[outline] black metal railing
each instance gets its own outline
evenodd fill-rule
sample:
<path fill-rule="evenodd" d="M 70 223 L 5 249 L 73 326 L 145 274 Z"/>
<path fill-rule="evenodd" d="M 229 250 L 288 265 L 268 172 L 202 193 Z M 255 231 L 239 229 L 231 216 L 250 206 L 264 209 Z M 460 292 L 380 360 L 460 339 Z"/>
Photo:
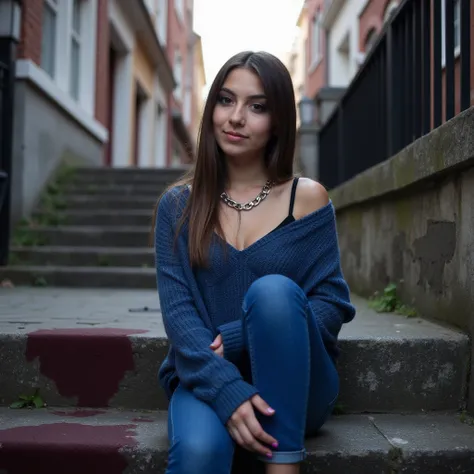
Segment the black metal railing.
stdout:
<path fill-rule="evenodd" d="M 7 65 L 0 61 L 0 145 L 6 139 L 5 134 L 4 126 L 5 122 L 5 110 L 4 103 L 5 105 L 6 80 L 8 73 L 8 69 Z M 0 211 L 2 208 L 2 206 L 6 192 L 7 182 L 8 177 L 5 171 L 3 171 L 1 165 L 3 162 L 2 156 L 3 154 L 3 148 L 4 147 L 0 146 Z"/>
<path fill-rule="evenodd" d="M 333 188 L 371 167 L 386 160 L 417 139 L 471 105 L 470 42 L 471 0 L 458 0 L 460 7 L 455 7 L 455 0 L 428 1 L 424 0 L 404 0 L 389 22 L 385 26 L 378 40 L 328 120 L 321 128 L 319 140 L 319 179 L 327 188 Z M 460 17 L 455 23 L 455 8 L 459 8 Z M 459 24 L 460 33 L 455 36 L 455 29 Z"/>
<path fill-rule="evenodd" d="M 4 38 L 0 38 L 0 266 L 6 265 L 8 261 L 10 236 L 11 179 L 12 169 L 13 118 L 14 101 L 15 61 L 16 44 L 9 39 Z"/>

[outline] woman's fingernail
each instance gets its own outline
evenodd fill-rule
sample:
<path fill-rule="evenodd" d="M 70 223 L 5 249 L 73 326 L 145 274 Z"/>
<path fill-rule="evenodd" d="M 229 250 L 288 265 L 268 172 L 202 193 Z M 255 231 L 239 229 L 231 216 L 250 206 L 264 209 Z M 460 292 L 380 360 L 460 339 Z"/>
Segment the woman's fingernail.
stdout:
<path fill-rule="evenodd" d="M 266 455 L 268 458 L 272 458 L 272 453 L 268 452 L 267 451 Z"/>
<path fill-rule="evenodd" d="M 279 443 L 276 442 L 272 443 L 272 447 L 275 448 L 279 447 L 278 446 L 278 444 Z"/>
<path fill-rule="evenodd" d="M 275 413 L 275 410 L 269 407 L 266 411 L 271 414 Z"/>

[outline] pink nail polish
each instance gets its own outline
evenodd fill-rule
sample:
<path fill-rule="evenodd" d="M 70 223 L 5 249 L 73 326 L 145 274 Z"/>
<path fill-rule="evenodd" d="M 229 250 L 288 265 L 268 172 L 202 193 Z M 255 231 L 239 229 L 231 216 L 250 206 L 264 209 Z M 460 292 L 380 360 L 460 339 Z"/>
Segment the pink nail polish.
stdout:
<path fill-rule="evenodd" d="M 272 453 L 266 453 L 266 455 L 268 458 L 272 458 Z"/>
<path fill-rule="evenodd" d="M 278 443 L 276 442 L 274 443 L 272 443 L 272 447 L 274 448 L 278 448 Z"/>
<path fill-rule="evenodd" d="M 271 408 L 267 408 L 267 412 L 271 414 L 275 413 L 275 410 Z"/>

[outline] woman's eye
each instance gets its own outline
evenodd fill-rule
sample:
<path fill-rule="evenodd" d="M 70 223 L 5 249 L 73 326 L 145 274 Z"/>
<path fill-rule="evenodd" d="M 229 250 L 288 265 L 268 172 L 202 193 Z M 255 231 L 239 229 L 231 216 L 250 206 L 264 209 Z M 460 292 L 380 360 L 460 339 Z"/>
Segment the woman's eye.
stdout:
<path fill-rule="evenodd" d="M 218 103 L 219 103 L 223 105 L 229 105 L 231 103 L 231 99 L 229 97 L 223 96 L 218 96 Z"/>
<path fill-rule="evenodd" d="M 256 103 L 258 104 L 252 104 L 252 107 L 255 112 L 265 112 L 267 110 L 266 105 Z"/>

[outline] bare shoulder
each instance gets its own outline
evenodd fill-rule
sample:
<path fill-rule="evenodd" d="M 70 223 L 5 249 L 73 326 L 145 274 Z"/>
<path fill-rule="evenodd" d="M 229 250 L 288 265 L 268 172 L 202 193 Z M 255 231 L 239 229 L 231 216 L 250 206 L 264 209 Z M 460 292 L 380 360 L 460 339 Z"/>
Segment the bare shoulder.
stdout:
<path fill-rule="evenodd" d="M 309 178 L 299 178 L 295 201 L 295 217 L 300 218 L 318 210 L 325 206 L 329 203 L 329 197 L 327 192 L 323 185 Z"/>

